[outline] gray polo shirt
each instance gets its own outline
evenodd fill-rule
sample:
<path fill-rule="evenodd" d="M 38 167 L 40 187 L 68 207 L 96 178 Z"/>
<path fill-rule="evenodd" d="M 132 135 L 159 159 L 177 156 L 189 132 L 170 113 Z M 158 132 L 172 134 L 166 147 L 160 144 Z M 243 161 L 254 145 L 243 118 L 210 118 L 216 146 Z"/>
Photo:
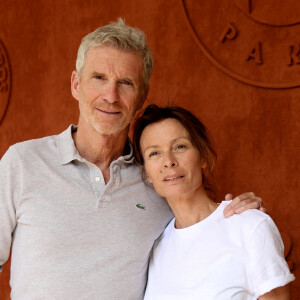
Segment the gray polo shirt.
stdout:
<path fill-rule="evenodd" d="M 59 135 L 28 141 L 11 146 L 0 162 L 0 265 L 4 264 L 12 250 L 11 275 L 12 299 L 46 300 L 51 299 L 91 299 L 116 300 L 125 299 L 138 300 L 143 298 L 147 275 L 148 260 L 154 242 L 160 235 L 173 216 L 165 201 L 141 180 L 140 166 L 135 161 L 131 153 L 112 162 L 110 166 L 111 180 L 105 185 L 102 173 L 96 165 L 90 163 L 80 156 L 75 147 L 71 132 L 77 128 L 71 126 Z"/>

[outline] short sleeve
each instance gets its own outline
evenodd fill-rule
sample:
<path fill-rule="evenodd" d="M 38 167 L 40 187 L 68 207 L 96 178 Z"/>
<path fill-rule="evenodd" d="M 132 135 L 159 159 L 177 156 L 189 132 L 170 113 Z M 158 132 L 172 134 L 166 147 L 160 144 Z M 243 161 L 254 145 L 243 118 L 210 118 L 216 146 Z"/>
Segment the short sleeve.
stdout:
<path fill-rule="evenodd" d="M 20 191 L 19 173 L 20 173 L 19 159 L 16 153 L 12 147 L 5 153 L 5 154 L 0 161 L 0 266 L 6 262 L 9 257 L 12 239 L 12 234 L 15 228 L 17 222 L 16 217 L 16 203 L 18 202 Z"/>
<path fill-rule="evenodd" d="M 252 293 L 254 293 L 257 298 L 262 295 L 278 287 L 284 286 L 296 278 L 290 272 L 284 257 L 284 246 L 279 232 L 276 226 L 270 217 L 265 216 L 254 229 L 248 241 L 249 242 L 247 246 L 250 258 L 250 284 L 252 288 Z"/>

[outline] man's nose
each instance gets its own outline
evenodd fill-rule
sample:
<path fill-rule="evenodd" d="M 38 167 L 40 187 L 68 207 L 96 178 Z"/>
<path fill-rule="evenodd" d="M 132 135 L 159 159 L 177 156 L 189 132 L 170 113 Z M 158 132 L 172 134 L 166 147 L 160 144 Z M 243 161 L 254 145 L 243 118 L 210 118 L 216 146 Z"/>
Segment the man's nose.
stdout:
<path fill-rule="evenodd" d="M 111 104 L 119 101 L 118 85 L 117 83 L 112 81 L 113 82 L 107 82 L 103 95 L 103 100 Z"/>

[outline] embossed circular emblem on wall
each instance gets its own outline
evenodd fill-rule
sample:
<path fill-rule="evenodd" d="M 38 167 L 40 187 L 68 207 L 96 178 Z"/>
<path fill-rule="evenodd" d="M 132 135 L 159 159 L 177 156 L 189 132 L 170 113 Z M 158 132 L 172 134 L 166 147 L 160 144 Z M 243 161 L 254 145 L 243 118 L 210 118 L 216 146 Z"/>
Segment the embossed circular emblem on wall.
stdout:
<path fill-rule="evenodd" d="M 5 47 L 3 42 L 0 39 L 0 126 L 4 118 L 9 104 L 11 93 L 12 81 L 12 77 L 10 64 L 8 54 Z"/>
<path fill-rule="evenodd" d="M 288 0 L 283 1 L 271 0 L 208 0 L 181 0 L 188 25 L 195 40 L 202 51 L 211 62 L 222 71 L 233 78 L 249 85 L 267 88 L 290 88 L 300 86 L 300 1 Z"/>

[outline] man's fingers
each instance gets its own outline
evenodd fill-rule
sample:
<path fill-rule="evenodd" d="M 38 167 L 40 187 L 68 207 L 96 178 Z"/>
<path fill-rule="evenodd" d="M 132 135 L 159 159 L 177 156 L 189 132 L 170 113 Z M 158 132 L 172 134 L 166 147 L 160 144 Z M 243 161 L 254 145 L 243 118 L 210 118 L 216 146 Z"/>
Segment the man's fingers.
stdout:
<path fill-rule="evenodd" d="M 231 206 L 228 205 L 224 210 L 224 215 L 226 218 L 230 217 L 235 214 L 240 214 L 245 211 L 249 209 L 256 209 L 259 207 L 257 202 L 246 202 L 249 200 L 244 200 L 241 203 Z M 262 206 L 260 209 L 261 211 L 265 210 Z"/>
<path fill-rule="evenodd" d="M 256 196 L 254 193 L 250 192 L 251 193 L 245 193 L 238 196 L 233 199 L 232 202 L 233 205 L 237 205 L 238 206 L 242 204 L 242 206 L 245 202 L 247 204 L 249 203 L 253 203 L 257 206 L 254 208 L 258 208 L 262 207 L 262 200 L 261 198 Z"/>
<path fill-rule="evenodd" d="M 256 201 L 261 198 L 256 196 L 253 192 L 247 192 L 249 193 L 244 193 L 234 198 L 233 200 L 234 204 L 236 202 L 238 202 L 246 200 L 252 201 Z"/>
<path fill-rule="evenodd" d="M 254 201 L 248 202 L 250 200 L 242 200 L 244 201 L 239 204 L 235 206 L 234 210 L 236 214 L 239 214 L 249 209 L 259 209 L 260 207 L 259 203 L 257 202 L 252 202 Z"/>
<path fill-rule="evenodd" d="M 260 207 L 259 210 L 266 214 L 269 214 L 266 208 L 262 207 Z"/>
<path fill-rule="evenodd" d="M 234 214 L 239 214 L 249 209 L 259 209 L 264 212 L 265 210 L 262 206 L 262 199 L 251 192 L 247 193 L 246 193 L 239 195 L 240 196 L 234 198 L 229 205 L 225 208 L 224 212 L 224 216 L 226 217 L 230 217 Z M 230 195 L 231 194 L 227 194 L 226 196 Z"/>
<path fill-rule="evenodd" d="M 235 214 L 234 209 L 228 208 L 228 206 L 224 209 L 223 213 L 226 218 L 230 217 Z"/>
<path fill-rule="evenodd" d="M 227 195 L 226 193 L 225 200 L 228 200 L 226 201 L 231 200 L 233 199 L 233 195 L 229 193 Z"/>

